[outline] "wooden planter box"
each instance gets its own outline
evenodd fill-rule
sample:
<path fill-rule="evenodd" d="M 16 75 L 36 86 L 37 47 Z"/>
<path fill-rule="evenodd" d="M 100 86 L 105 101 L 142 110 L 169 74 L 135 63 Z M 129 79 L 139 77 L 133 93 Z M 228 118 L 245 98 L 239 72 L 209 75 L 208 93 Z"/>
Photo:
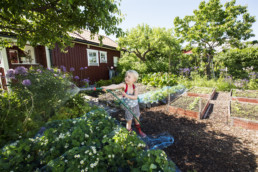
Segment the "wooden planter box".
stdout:
<path fill-rule="evenodd" d="M 253 120 L 245 118 L 237 117 L 231 115 L 232 111 L 231 107 L 232 105 L 231 106 L 232 101 L 230 101 L 229 104 L 228 116 L 231 126 L 239 127 L 251 130 L 257 130 L 258 132 L 258 122 L 257 120 Z M 248 103 L 241 103 L 244 104 L 248 104 Z M 254 104 L 252 104 L 257 106 L 258 106 L 258 105 Z M 249 105 L 250 104 L 252 103 L 249 103 Z"/>
<path fill-rule="evenodd" d="M 187 96 L 200 97 L 210 99 L 210 100 L 213 99 L 214 96 L 216 92 L 216 90 L 214 87 L 211 93 L 210 94 L 200 93 L 191 92 L 191 90 L 193 90 L 195 88 L 200 88 L 200 89 L 203 87 L 195 87 L 191 88 L 191 89 L 187 91 Z"/>
<path fill-rule="evenodd" d="M 183 115 L 197 119 L 201 119 L 205 118 L 209 109 L 210 101 L 209 99 L 205 99 L 203 100 L 207 103 L 202 104 L 201 101 L 202 103 L 202 99 L 201 97 L 198 103 L 199 109 L 198 113 L 197 111 L 187 109 L 180 107 L 173 106 L 173 103 L 179 100 L 180 99 L 188 97 L 192 97 L 190 96 L 181 96 L 179 97 L 173 101 L 172 100 L 170 107 L 169 105 L 169 109 L 170 113 L 175 114 Z"/>
<path fill-rule="evenodd" d="M 242 97 L 237 97 L 232 95 L 233 93 L 231 92 L 233 92 L 232 88 L 230 92 L 231 98 L 231 100 L 236 100 L 241 102 L 254 103 L 258 104 L 258 98 L 254 98 Z M 255 92 L 257 91 L 252 91 Z M 250 92 L 252 92 L 251 90 Z"/>

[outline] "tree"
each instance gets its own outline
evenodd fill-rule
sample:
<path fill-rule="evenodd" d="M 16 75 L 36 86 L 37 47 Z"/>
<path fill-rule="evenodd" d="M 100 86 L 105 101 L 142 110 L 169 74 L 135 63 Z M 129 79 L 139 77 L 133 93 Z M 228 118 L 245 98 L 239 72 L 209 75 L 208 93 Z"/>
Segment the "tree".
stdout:
<path fill-rule="evenodd" d="M 171 29 L 159 28 L 152 28 L 146 24 L 142 24 L 144 25 L 139 25 L 135 28 L 133 28 L 129 31 L 126 32 L 124 37 L 120 37 L 118 41 L 120 51 L 124 49 L 127 52 L 132 53 L 143 62 L 147 60 L 148 59 L 147 57 L 150 52 L 158 51 L 161 52 L 163 48 L 171 47 L 171 49 L 176 48 L 174 47 L 179 47 L 177 40 L 173 37 L 173 33 Z"/>
<path fill-rule="evenodd" d="M 122 29 L 117 27 L 117 26 L 122 20 L 121 14 L 118 8 L 119 2 L 112 0 L 18 0 L 14 1 L 8 0 L 0 0 L 0 31 L 11 36 L 16 36 L 18 46 L 23 47 L 27 41 L 33 46 L 39 44 L 54 47 L 56 43 L 62 48 L 71 45 L 71 38 L 68 33 L 75 31 L 79 31 L 82 29 L 87 29 L 93 34 L 97 34 L 101 28 L 108 35 L 115 34 L 119 37 L 122 33 Z M 4 46 L 10 46 L 10 39 L 0 39 L 0 43 Z"/>
<path fill-rule="evenodd" d="M 199 6 L 199 10 L 194 10 L 194 15 L 186 16 L 182 19 L 178 17 L 174 18 L 175 31 L 178 36 L 182 39 L 192 44 L 196 44 L 198 52 L 202 53 L 203 55 L 207 57 L 207 64 L 206 66 L 207 74 L 210 75 L 210 66 L 215 52 L 215 48 L 223 45 L 224 44 L 229 44 L 234 47 L 240 46 L 242 40 L 246 40 L 253 36 L 251 26 L 255 21 L 255 17 L 250 15 L 247 11 L 247 6 L 235 5 L 235 0 L 225 3 L 224 7 L 220 4 L 220 0 L 211 0 L 208 2 L 202 1 Z"/>

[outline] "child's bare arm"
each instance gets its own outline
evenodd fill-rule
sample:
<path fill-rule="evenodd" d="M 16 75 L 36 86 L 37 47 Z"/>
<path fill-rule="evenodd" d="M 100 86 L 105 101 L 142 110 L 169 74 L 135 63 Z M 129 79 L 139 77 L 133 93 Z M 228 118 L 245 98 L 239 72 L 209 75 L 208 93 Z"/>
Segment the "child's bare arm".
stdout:
<path fill-rule="evenodd" d="M 100 87 L 103 88 L 103 92 L 104 91 L 108 89 L 110 89 L 110 90 L 124 88 L 125 86 L 124 85 L 126 84 L 123 83 L 119 83 L 121 84 L 113 84 L 108 86 L 104 86 Z"/>

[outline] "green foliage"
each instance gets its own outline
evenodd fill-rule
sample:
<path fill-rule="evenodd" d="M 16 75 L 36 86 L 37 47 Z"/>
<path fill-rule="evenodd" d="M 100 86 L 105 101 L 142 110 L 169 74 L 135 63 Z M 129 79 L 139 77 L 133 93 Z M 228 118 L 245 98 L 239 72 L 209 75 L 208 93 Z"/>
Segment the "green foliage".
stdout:
<path fill-rule="evenodd" d="M 31 120 L 29 112 L 31 110 L 27 107 L 31 105 L 26 101 L 20 99 L 15 93 L 11 92 L 12 93 L 5 92 L 1 94 L 0 95 L 0 143 L 0 147 L 1 147 L 9 141 L 11 140 L 15 140 L 20 136 L 24 136 L 24 134 L 31 136 L 31 134 L 36 134 L 34 133 L 23 133 L 29 131 L 33 125 L 35 125 Z"/>
<path fill-rule="evenodd" d="M 59 70 L 49 70 L 41 68 L 32 68 L 28 71 L 23 67 L 19 67 L 14 70 L 10 69 L 7 73 L 7 77 L 13 78 L 10 83 L 11 92 L 5 92 L 0 95 L 0 124 L 0 139 L 1 137 L 0 146 L 10 141 L 15 140 L 19 137 L 32 137 L 38 129 L 51 117 L 55 120 L 60 118 L 65 119 L 75 116 L 82 115 L 90 110 L 88 105 L 84 103 L 82 98 L 78 94 L 74 99 L 70 99 L 71 94 L 69 91 L 71 84 L 69 80 L 69 75 L 61 73 Z M 68 99 L 68 102 L 63 106 L 64 104 Z M 53 116 L 57 113 L 56 117 Z"/>
<path fill-rule="evenodd" d="M 22 48 L 28 41 L 33 47 L 39 44 L 48 46 L 54 48 L 56 43 L 61 47 L 64 48 L 71 44 L 71 38 L 69 33 L 83 29 L 90 30 L 92 34 L 98 33 L 102 28 L 108 35 L 113 34 L 120 36 L 122 33 L 122 29 L 116 26 L 122 21 L 121 13 L 118 7 L 120 2 L 111 0 L 87 0 L 87 2 L 83 0 L 64 0 L 48 1 L 47 3 L 43 0 L 30 0 L 32 1 L 22 0 L 17 1 L 2 0 L 0 3 L 1 10 L 0 11 L 1 20 L 0 28 L 1 32 L 7 32 L 11 35 L 15 34 L 17 38 L 17 45 Z M 0 39 L 0 42 L 5 44 L 5 46 L 9 46 L 11 40 L 5 39 Z"/>
<path fill-rule="evenodd" d="M 47 121 L 48 118 L 54 114 L 54 110 L 64 103 L 65 101 L 69 99 L 71 95 L 68 90 L 72 88 L 72 84 L 70 81 L 70 76 L 61 72 L 62 71 L 55 69 L 54 71 L 53 69 L 49 70 L 42 67 L 35 68 L 31 68 L 26 72 L 25 67 L 19 67 L 15 69 L 15 81 L 13 78 L 10 83 L 11 90 L 16 93 L 19 98 L 24 101 L 28 101 L 30 105 L 31 111 L 37 116 L 31 116 L 32 119 L 36 119 L 44 121 Z M 31 84 L 29 85 L 24 84 L 25 80 L 30 81 Z"/>
<path fill-rule="evenodd" d="M 160 87 L 168 86 L 172 86 L 177 84 L 176 77 L 176 75 L 170 74 L 169 77 L 167 73 L 158 72 L 160 73 L 153 73 L 142 75 L 140 80 L 143 84 L 147 85 L 162 88 Z"/>
<path fill-rule="evenodd" d="M 197 44 L 195 50 L 198 54 L 202 54 L 206 60 L 206 68 L 209 75 L 210 72 L 210 64 L 215 52 L 215 48 L 224 44 L 229 44 L 236 47 L 240 47 L 241 43 L 240 40 L 246 40 L 253 36 L 251 26 L 255 21 L 255 17 L 250 15 L 247 11 L 247 6 L 235 5 L 236 1 L 235 0 L 225 3 L 224 7 L 220 4 L 220 0 L 209 0 L 208 2 L 204 1 L 201 2 L 198 10 L 194 10 L 193 15 L 185 16 L 182 20 L 178 17 L 174 18 L 175 31 L 178 36 L 183 40 L 181 41 L 186 41 L 192 44 Z"/>
<path fill-rule="evenodd" d="M 113 84 L 118 84 L 124 81 L 124 79 L 123 75 L 119 75 L 117 76 L 116 76 L 112 78 L 109 80 L 101 80 L 96 82 L 98 87 L 105 86 Z"/>
<path fill-rule="evenodd" d="M 226 67 L 227 67 L 229 73 L 235 78 L 248 78 L 249 73 L 245 70 L 243 70 L 243 68 L 247 68 L 253 66 L 253 71 L 251 72 L 258 72 L 258 48 L 252 47 L 248 47 L 250 48 L 238 49 L 231 49 L 225 52 L 222 52 L 217 55 L 214 57 L 216 62 L 218 62 L 221 66 L 221 64 Z"/>
<path fill-rule="evenodd" d="M 83 117 L 70 120 L 53 121 L 46 124 L 46 130 L 43 135 L 39 135 L 34 138 L 18 140 L 12 144 L 6 146 L 0 150 L 0 171 L 34 171 L 38 168 L 39 170 L 46 171 L 115 171 L 119 168 L 131 171 L 171 171 L 175 170 L 175 165 L 172 161 L 168 162 L 164 151 L 160 150 L 153 150 L 145 151 L 146 146 L 144 142 L 138 138 L 135 133 L 129 134 L 125 128 L 118 127 L 115 123 L 115 119 L 111 118 L 108 114 L 101 110 L 97 110 L 84 115 Z"/>
<path fill-rule="evenodd" d="M 173 35 L 173 31 L 171 29 L 159 28 L 152 28 L 145 24 L 143 24 L 129 30 L 124 37 L 120 37 L 118 42 L 120 50 L 126 49 L 125 53 L 122 54 L 122 58 L 119 61 L 119 70 L 122 74 L 129 69 L 133 69 L 137 71 L 141 74 L 148 72 L 168 71 L 169 63 L 169 57 L 174 58 L 181 52 L 179 43 Z"/>
<path fill-rule="evenodd" d="M 85 114 L 94 109 L 94 107 L 91 107 L 84 99 L 82 94 L 78 94 L 73 97 L 70 98 L 65 104 L 60 107 L 53 117 L 51 117 L 48 121 L 56 120 L 60 120 L 69 119 L 80 117 Z"/>

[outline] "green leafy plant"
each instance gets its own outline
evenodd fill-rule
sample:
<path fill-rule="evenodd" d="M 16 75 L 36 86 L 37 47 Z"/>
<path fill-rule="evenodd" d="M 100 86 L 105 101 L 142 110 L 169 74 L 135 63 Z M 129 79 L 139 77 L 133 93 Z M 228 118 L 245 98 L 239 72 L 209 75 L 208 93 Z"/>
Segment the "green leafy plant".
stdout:
<path fill-rule="evenodd" d="M 102 110 L 95 110 L 84 115 L 84 116 L 70 120 L 58 120 L 50 122 L 46 124 L 44 133 L 33 138 L 19 140 L 6 146 L 0 150 L 0 171 L 36 171 L 34 170 L 46 171 L 115 171 L 119 168 L 131 171 L 154 171 L 152 170 L 173 171 L 175 167 L 174 163 L 167 160 L 164 151 L 158 150 L 145 151 L 146 146 L 144 142 L 138 138 L 135 132 L 129 134 L 127 130 L 116 125 L 115 120 Z"/>

